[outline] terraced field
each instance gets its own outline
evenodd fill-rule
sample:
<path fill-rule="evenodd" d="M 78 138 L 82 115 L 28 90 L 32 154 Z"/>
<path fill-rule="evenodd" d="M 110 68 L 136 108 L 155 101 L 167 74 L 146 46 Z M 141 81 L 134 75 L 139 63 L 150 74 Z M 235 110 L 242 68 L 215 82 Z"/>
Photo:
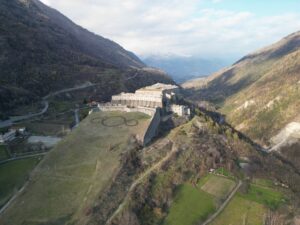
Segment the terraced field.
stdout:
<path fill-rule="evenodd" d="M 251 184 L 247 194 L 238 193 L 232 200 L 225 209 L 210 225 L 238 225 L 242 224 L 249 225 L 259 225 L 263 224 L 264 217 L 268 210 L 269 209 L 276 209 L 279 205 L 284 203 L 284 199 L 283 195 L 279 192 L 275 190 L 270 187 L 270 182 L 264 181 L 259 181 L 260 185 Z M 267 186 L 262 186 L 264 184 Z"/>
<path fill-rule="evenodd" d="M 263 217 L 266 211 L 266 209 L 263 205 L 256 202 L 250 201 L 240 196 L 235 196 L 228 205 L 222 213 L 216 218 L 217 219 L 210 224 L 213 225 L 239 225 L 243 224 L 250 225 L 262 225 L 263 223 Z"/>
<path fill-rule="evenodd" d="M 233 189 L 235 186 L 235 181 L 232 180 L 227 178 L 214 175 L 211 175 L 208 181 L 202 185 L 201 189 L 204 191 L 212 195 L 216 198 L 220 200 L 224 199 Z"/>
<path fill-rule="evenodd" d="M 28 186 L 20 196 L 15 200 L 11 206 L 0 218 L 0 224 L 6 225 L 33 224 L 60 224 L 73 218 L 83 220 L 83 225 L 87 208 L 91 206 L 101 191 L 108 185 L 120 166 L 120 159 L 121 155 L 126 149 L 128 141 L 131 136 L 143 131 L 149 122 L 149 116 L 139 113 L 106 112 L 108 113 L 97 112 L 92 114 L 82 121 L 79 126 L 56 146 L 35 169 Z M 108 123 L 115 126 L 105 126 L 102 124 L 103 118 Z M 120 117 L 130 121 L 130 126 L 126 125 Z M 137 123 L 131 123 L 132 121 L 136 121 Z"/>
<path fill-rule="evenodd" d="M 216 175 L 210 174 L 205 177 L 201 179 L 199 183 L 195 186 L 190 184 L 181 185 L 179 189 L 174 202 L 171 207 L 170 211 L 163 225 L 193 225 L 206 220 L 209 216 L 209 215 L 213 214 L 219 205 L 219 203 L 226 199 L 226 198 L 233 189 L 236 183 L 232 180 L 228 178 Z"/>
<path fill-rule="evenodd" d="M 199 221 L 204 221 L 209 215 L 215 211 L 214 199 L 212 195 L 200 190 L 189 184 L 185 184 L 180 187 L 176 198 L 164 223 L 164 225 L 191 225 L 196 223 Z"/>

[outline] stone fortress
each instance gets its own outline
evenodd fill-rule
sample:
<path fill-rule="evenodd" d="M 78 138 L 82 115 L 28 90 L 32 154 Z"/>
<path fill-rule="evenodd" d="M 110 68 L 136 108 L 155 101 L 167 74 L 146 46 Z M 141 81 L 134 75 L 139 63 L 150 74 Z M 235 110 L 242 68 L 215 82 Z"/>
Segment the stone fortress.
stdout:
<path fill-rule="evenodd" d="M 135 93 L 121 93 L 117 95 L 112 96 L 111 102 L 103 104 L 98 104 L 98 109 L 101 111 L 114 111 L 135 112 L 139 112 L 144 113 L 151 116 L 151 120 L 147 130 L 143 136 L 139 138 L 143 145 L 149 143 L 156 134 L 160 123 L 163 117 L 171 116 L 169 115 L 174 114 L 178 116 L 190 116 L 190 109 L 188 106 L 176 104 L 178 102 L 179 94 L 180 90 L 178 86 L 167 84 L 157 83 L 151 86 L 144 87 L 135 91 Z"/>

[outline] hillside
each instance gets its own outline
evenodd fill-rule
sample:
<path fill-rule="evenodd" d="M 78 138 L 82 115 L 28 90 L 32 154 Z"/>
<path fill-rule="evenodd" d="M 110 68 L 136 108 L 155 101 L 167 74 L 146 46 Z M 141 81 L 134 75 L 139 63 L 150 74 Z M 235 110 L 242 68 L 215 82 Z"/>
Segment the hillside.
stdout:
<path fill-rule="evenodd" d="M 240 180 L 247 184 L 249 177 L 253 178 L 253 183 L 249 188 L 249 193 L 242 191 L 247 185 L 233 198 L 241 204 L 246 203 L 248 207 L 241 207 L 241 215 L 247 212 L 247 208 L 251 208 L 249 216 L 254 215 L 256 221 L 261 221 L 265 216 L 270 208 L 274 207 L 272 212 L 277 213 L 289 223 L 297 214 L 297 202 L 300 191 L 299 187 L 300 177 L 289 165 L 285 165 L 273 155 L 267 156 L 256 151 L 251 144 L 239 138 L 239 134 L 224 125 L 217 124 L 211 117 L 200 112 L 192 120 L 173 129 L 163 137 L 156 140 L 148 146 L 144 147 L 138 146 L 132 134 L 138 133 L 147 122 L 148 117 L 141 113 L 97 112 L 88 116 L 80 125 L 54 148 L 34 170 L 25 189 L 0 217 L 0 224 L 25 224 L 36 225 L 53 224 L 57 225 L 68 224 L 94 224 L 137 225 L 180 224 L 181 220 L 187 225 L 202 221 L 209 217 L 224 201 Z M 269 186 L 271 196 L 264 192 L 262 187 L 253 186 L 256 178 L 264 178 L 269 185 L 276 181 L 291 186 L 281 194 L 282 189 Z M 136 126 L 117 125 L 120 115 L 130 121 L 134 120 L 138 121 Z M 290 201 L 289 207 L 282 201 L 283 195 L 294 196 Z M 117 126 L 103 127 L 103 118 L 107 122 Z M 247 169 L 242 169 L 239 162 L 247 162 Z M 207 174 L 211 168 L 217 169 L 215 174 Z M 240 216 L 232 220 L 241 222 L 243 218 Z M 233 221 L 227 216 L 228 224 Z M 289 215 L 290 210 L 294 212 L 293 216 Z M 260 214 L 255 214 L 258 209 Z"/>
<path fill-rule="evenodd" d="M 27 104 L 37 100 L 53 91 L 80 85 L 87 82 L 94 83 L 100 83 L 104 81 L 112 82 L 116 85 L 109 87 L 105 85 L 98 89 L 107 90 L 108 94 L 114 93 L 128 89 L 124 82 L 128 77 L 141 74 L 143 86 L 157 82 L 173 82 L 170 78 L 160 72 L 154 71 L 147 71 L 141 70 L 145 65 L 141 60 L 132 53 L 124 49 L 119 45 L 98 35 L 92 33 L 77 25 L 57 11 L 45 5 L 37 0 L 4 0 L 0 2 L 0 47 L 1 51 L 0 56 L 0 112 L 7 111 L 20 104 Z M 97 92 L 93 94 L 97 97 Z"/>
<path fill-rule="evenodd" d="M 271 138 L 278 134 L 287 124 L 294 122 L 300 122 L 299 112 L 300 104 L 300 32 L 297 32 L 270 46 L 254 53 L 247 55 L 230 67 L 219 72 L 213 75 L 203 82 L 197 87 L 186 84 L 187 88 L 193 91 L 190 98 L 196 101 L 206 100 L 214 103 L 220 108 L 220 112 L 226 115 L 227 120 L 238 129 L 260 144 L 268 146 L 273 144 Z"/>

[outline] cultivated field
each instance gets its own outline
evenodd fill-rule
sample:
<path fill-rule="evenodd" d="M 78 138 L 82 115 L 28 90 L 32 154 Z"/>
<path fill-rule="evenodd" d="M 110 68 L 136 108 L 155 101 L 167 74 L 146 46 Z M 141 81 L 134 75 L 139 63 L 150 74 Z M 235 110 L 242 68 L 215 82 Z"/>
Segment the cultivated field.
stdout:
<path fill-rule="evenodd" d="M 203 191 L 198 189 L 190 184 L 187 184 L 180 186 L 179 190 L 173 204 L 172 205 L 169 213 L 163 225 L 191 225 L 195 224 L 200 221 L 204 221 L 209 215 L 215 211 L 214 198 L 209 194 Z"/>
<path fill-rule="evenodd" d="M 238 193 L 236 195 L 220 215 L 216 219 L 211 225 L 238 225 L 242 224 L 249 225 L 259 225 L 263 224 L 264 217 L 268 210 L 269 209 L 275 209 L 281 204 L 285 202 L 283 195 L 279 192 L 275 190 L 270 187 L 270 182 L 266 180 L 256 180 L 256 183 L 259 183 L 260 185 L 255 184 L 251 184 L 247 193 L 246 194 Z M 263 184 L 268 186 L 262 186 Z"/>
<path fill-rule="evenodd" d="M 229 194 L 235 186 L 235 181 L 227 178 L 211 174 L 210 174 L 205 177 L 201 179 L 197 185 L 186 184 L 179 187 L 179 189 L 174 201 L 170 209 L 170 211 L 165 221 L 164 225 L 193 225 L 198 223 L 207 219 L 210 214 L 214 213 L 220 202 L 224 200 Z"/>
<path fill-rule="evenodd" d="M 211 224 L 212 225 L 239 225 L 243 224 L 248 225 L 262 225 L 263 223 L 263 217 L 266 211 L 265 207 L 263 205 L 256 202 L 250 201 L 244 198 L 239 196 L 235 196 L 228 205 L 225 209 Z"/>
<path fill-rule="evenodd" d="M 209 178 L 201 187 L 202 190 L 214 196 L 219 200 L 222 200 L 226 198 L 228 194 L 232 191 L 235 186 L 235 182 L 232 180 L 227 178 L 214 175 L 211 175 Z"/>
<path fill-rule="evenodd" d="M 6 148 L 7 148 L 6 145 L 0 145 L 0 161 L 8 159 L 9 156 L 8 156 Z"/>
<path fill-rule="evenodd" d="M 13 225 L 26 224 L 31 225 L 47 223 L 56 224 L 60 224 L 64 221 L 68 221 L 74 218 L 84 221 L 88 209 L 92 206 L 95 199 L 99 196 L 101 192 L 111 181 L 117 172 L 120 165 L 120 156 L 126 149 L 128 141 L 131 135 L 143 132 L 149 123 L 149 116 L 141 113 L 104 112 L 98 112 L 92 114 L 82 121 L 79 126 L 56 146 L 34 170 L 29 184 L 23 193 L 0 218 L 0 224 L 6 225 L 15 224 Z"/>
<path fill-rule="evenodd" d="M 0 165 L 0 207 L 4 205 L 14 193 L 18 191 L 22 186 L 28 178 L 31 171 L 37 164 L 41 158 L 35 157 L 31 158 L 19 160 L 14 161 Z"/>

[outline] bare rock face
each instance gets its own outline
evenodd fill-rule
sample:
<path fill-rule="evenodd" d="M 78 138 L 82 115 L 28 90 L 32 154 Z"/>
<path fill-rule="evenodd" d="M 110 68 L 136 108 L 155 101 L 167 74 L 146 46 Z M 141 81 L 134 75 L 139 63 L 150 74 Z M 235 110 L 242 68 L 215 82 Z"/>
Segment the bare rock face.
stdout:
<path fill-rule="evenodd" d="M 272 146 L 271 151 L 277 151 L 284 147 L 285 146 L 289 146 L 300 140 L 300 123 L 298 122 L 293 122 L 291 123 L 290 123 L 275 136 L 272 138 L 271 139 L 271 143 L 273 144 L 273 148 Z"/>

